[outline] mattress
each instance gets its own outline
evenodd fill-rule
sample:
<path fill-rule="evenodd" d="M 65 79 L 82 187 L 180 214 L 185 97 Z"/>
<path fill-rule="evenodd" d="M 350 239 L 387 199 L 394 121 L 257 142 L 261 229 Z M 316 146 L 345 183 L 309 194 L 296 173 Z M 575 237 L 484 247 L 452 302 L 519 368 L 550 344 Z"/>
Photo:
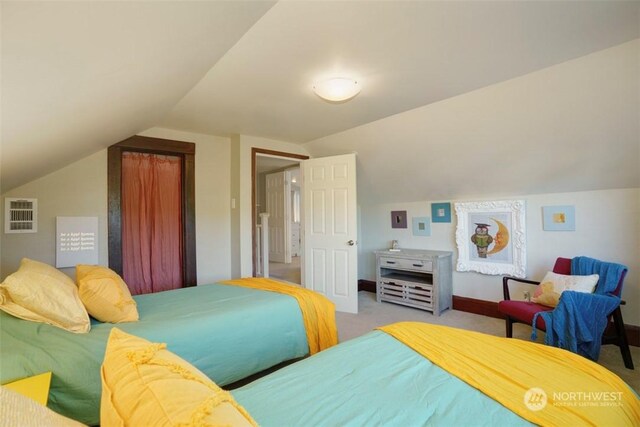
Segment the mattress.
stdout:
<path fill-rule="evenodd" d="M 116 324 L 118 328 L 151 341 L 167 343 L 173 352 L 191 363 L 220 385 L 231 383 L 290 359 L 300 358 L 308 354 L 309 350 L 300 309 L 294 297 L 275 293 L 219 284 L 212 284 L 158 293 L 135 296 L 140 318 L 138 322 Z M 48 371 L 53 372 L 48 406 L 57 412 L 90 425 L 99 424 L 99 407 L 101 391 L 100 369 L 109 332 L 114 325 L 93 320 L 90 333 L 75 334 L 49 325 L 21 320 L 0 311 L 0 384 Z"/>
<path fill-rule="evenodd" d="M 481 425 L 522 426 L 531 424 L 481 392 L 445 371 L 383 331 L 373 331 L 363 336 L 340 344 L 309 358 L 291 365 L 232 392 L 237 402 L 245 408 L 260 426 L 363 426 L 382 425 L 391 427 L 422 426 L 434 425 L 443 426 Z"/>

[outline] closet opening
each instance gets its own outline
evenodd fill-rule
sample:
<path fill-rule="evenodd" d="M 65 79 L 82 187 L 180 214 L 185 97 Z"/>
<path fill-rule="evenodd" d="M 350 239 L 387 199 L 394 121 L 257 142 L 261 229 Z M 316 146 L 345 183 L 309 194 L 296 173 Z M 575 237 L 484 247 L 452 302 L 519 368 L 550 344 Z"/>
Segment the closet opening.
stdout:
<path fill-rule="evenodd" d="M 108 189 L 109 267 L 123 277 L 134 295 L 197 285 L 195 235 L 195 190 L 194 167 L 195 144 L 185 142 L 138 136 L 134 136 L 108 148 Z"/>

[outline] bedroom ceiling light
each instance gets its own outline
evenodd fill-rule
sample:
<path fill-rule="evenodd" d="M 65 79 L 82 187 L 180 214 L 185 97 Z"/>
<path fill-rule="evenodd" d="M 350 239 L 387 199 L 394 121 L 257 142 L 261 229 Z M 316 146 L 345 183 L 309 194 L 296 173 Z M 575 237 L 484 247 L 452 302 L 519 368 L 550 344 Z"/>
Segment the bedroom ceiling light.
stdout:
<path fill-rule="evenodd" d="M 333 78 L 321 81 L 314 84 L 313 89 L 316 94 L 323 99 L 329 102 L 338 103 L 345 102 L 356 96 L 360 91 L 360 86 L 356 80 L 348 78 L 338 77 L 340 78 Z"/>

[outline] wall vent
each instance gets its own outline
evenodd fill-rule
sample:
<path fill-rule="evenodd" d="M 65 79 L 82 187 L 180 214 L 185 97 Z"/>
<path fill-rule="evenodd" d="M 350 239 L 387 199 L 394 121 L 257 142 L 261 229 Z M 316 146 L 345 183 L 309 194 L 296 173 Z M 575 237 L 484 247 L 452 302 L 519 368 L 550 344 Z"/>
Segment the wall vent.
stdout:
<path fill-rule="evenodd" d="M 5 233 L 33 233 L 37 232 L 37 199 L 11 198 L 5 198 Z"/>

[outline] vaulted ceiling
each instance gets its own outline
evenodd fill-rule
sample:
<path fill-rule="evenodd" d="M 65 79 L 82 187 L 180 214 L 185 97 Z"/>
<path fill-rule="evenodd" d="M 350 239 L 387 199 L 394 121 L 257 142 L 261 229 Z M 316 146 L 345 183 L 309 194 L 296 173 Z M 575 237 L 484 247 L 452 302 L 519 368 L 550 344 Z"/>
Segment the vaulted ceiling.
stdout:
<path fill-rule="evenodd" d="M 1 184 L 3 191 L 43 175 L 148 128 L 158 126 L 216 135 L 245 134 L 317 146 L 325 137 L 413 109 L 447 99 L 639 38 L 639 2 L 431 2 L 327 1 L 293 2 L 237 1 L 177 2 L 2 2 L 2 105 Z M 311 92 L 313 82 L 334 74 L 357 77 L 363 89 L 357 97 L 348 103 L 336 105 L 323 102 Z"/>

